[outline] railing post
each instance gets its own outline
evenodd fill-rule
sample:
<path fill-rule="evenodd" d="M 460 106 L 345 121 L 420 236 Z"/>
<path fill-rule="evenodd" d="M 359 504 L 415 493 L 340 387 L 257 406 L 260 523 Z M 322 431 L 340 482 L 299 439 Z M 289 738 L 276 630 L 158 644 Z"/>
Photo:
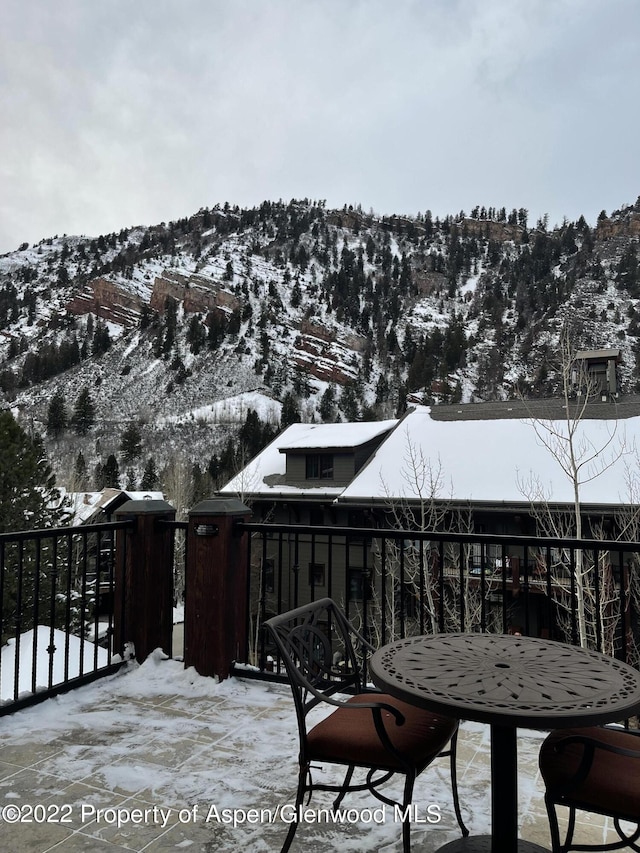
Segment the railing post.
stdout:
<path fill-rule="evenodd" d="M 141 663 L 154 649 L 160 648 L 171 657 L 173 622 L 173 553 L 174 531 L 169 525 L 161 523 L 175 521 L 175 509 L 164 500 L 133 500 L 125 503 L 114 513 L 118 520 L 132 520 L 135 525 L 117 536 L 114 602 L 114 651 L 122 653 L 126 643 L 133 643 L 136 659 Z"/>
<path fill-rule="evenodd" d="M 236 521 L 250 518 L 251 511 L 238 499 L 210 499 L 199 503 L 190 511 L 188 523 L 185 586 L 184 666 L 193 666 L 203 676 L 216 676 L 221 680 L 228 677 L 232 661 L 247 659 L 247 535 L 234 529 Z"/>

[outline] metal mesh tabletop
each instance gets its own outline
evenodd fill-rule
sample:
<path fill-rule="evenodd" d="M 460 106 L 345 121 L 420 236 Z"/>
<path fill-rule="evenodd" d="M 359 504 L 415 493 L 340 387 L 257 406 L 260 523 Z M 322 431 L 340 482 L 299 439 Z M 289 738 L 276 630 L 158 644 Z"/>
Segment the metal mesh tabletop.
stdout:
<path fill-rule="evenodd" d="M 504 635 L 476 634 L 445 634 L 405 639 L 381 648 L 370 660 L 372 678 L 378 686 L 402 699 L 465 719 L 501 725 L 541 728 L 596 724 L 624 718 L 640 711 L 640 673 L 623 663 L 598 653 L 552 641 Z"/>

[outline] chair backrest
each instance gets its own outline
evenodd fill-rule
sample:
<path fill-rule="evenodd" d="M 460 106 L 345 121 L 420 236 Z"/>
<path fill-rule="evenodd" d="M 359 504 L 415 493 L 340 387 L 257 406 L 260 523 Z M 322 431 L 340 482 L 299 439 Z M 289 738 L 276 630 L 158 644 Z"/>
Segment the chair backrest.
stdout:
<path fill-rule="evenodd" d="M 352 641 L 357 640 L 369 650 L 369 645 L 352 627 L 340 609 L 331 598 L 323 598 L 267 620 L 264 624 L 269 631 L 288 674 L 300 723 L 304 725 L 304 720 L 308 712 L 326 698 L 337 692 L 363 692 L 362 665 Z"/>

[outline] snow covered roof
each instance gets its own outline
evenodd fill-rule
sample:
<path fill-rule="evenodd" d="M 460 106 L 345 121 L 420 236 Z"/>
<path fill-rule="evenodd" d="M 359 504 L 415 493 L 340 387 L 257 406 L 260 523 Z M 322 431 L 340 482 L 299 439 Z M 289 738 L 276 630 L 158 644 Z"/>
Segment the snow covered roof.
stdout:
<path fill-rule="evenodd" d="M 452 417 L 441 419 L 427 407 L 415 406 L 399 421 L 320 425 L 296 424 L 288 428 L 221 490 L 222 494 L 244 494 L 262 497 L 291 496 L 328 496 L 339 502 L 371 503 L 394 499 L 417 500 L 433 496 L 441 499 L 497 505 L 529 504 L 532 500 L 571 504 L 574 498 L 572 482 L 544 441 L 561 445 L 568 426 L 563 420 L 515 417 L 506 406 L 504 418 L 492 410 L 490 417 L 473 419 L 472 405 L 467 405 L 459 419 Z M 635 451 L 640 442 L 640 415 L 616 419 L 588 417 L 578 423 L 573 443 L 582 467 L 579 471 L 581 503 L 601 506 L 634 502 L 628 488 L 629 476 L 636 477 L 640 491 L 640 464 Z M 314 485 L 285 484 L 286 450 L 335 448 L 351 449 L 377 436 L 383 436 L 380 444 L 348 486 L 331 485 L 331 481 L 314 481 Z"/>
<path fill-rule="evenodd" d="M 281 433 L 238 474 L 220 490 L 220 494 L 256 495 L 261 497 L 290 496 L 312 494 L 316 497 L 321 494 L 335 499 L 342 491 L 345 485 L 333 485 L 331 480 L 314 481 L 313 485 L 292 485 L 282 482 L 286 471 L 286 450 L 353 449 L 389 431 L 398 423 L 395 419 L 386 421 L 339 424 L 293 424 Z"/>
<path fill-rule="evenodd" d="M 356 448 L 389 431 L 397 424 L 397 419 L 374 422 L 325 424 L 295 424 L 289 427 L 281 436 L 287 440 L 279 444 L 279 450 L 282 454 L 288 450 L 341 449 L 347 450 Z"/>
<path fill-rule="evenodd" d="M 94 517 L 100 510 L 106 510 L 119 497 L 123 495 L 129 500 L 160 500 L 164 499 L 163 493 L 158 491 L 128 491 L 111 488 L 106 488 L 97 492 L 91 492 L 87 491 L 66 493 L 66 502 L 71 515 L 71 522 L 73 526 L 84 524 Z"/>
<path fill-rule="evenodd" d="M 553 503 L 573 503 L 573 484 L 543 441 L 552 439 L 552 431 L 566 435 L 567 422 L 538 420 L 537 431 L 531 419 L 515 418 L 470 420 L 468 411 L 464 420 L 434 420 L 428 407 L 417 407 L 409 412 L 340 495 L 340 501 L 373 501 L 394 498 L 416 499 L 430 490 L 429 481 L 437 481 L 436 496 L 443 499 L 492 503 L 528 503 L 532 500 L 546 500 Z M 635 453 L 640 433 L 640 416 L 622 420 L 586 419 L 579 422 L 574 442 L 580 460 L 585 462 L 580 474 L 583 484 L 580 490 L 582 503 L 596 505 L 630 503 L 630 497 L 627 493 L 627 473 L 635 468 L 639 479 L 640 473 Z M 585 463 L 597 450 L 597 455 L 591 464 Z"/>

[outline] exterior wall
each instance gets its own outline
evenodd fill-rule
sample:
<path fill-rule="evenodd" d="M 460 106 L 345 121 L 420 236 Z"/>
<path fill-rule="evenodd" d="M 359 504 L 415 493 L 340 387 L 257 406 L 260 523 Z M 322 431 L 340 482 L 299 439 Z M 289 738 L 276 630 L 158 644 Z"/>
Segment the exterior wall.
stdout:
<path fill-rule="evenodd" d="M 321 484 L 346 485 L 355 477 L 354 453 L 336 453 L 326 452 L 333 456 L 334 479 L 315 480 L 311 481 L 306 479 L 306 461 L 307 455 L 311 455 L 315 451 L 306 451 L 299 453 L 287 452 L 286 473 L 286 480 L 288 484 L 303 484 L 317 483 Z M 316 451 L 322 453 L 324 451 Z"/>
<path fill-rule="evenodd" d="M 328 448 L 324 450 L 318 449 L 300 449 L 285 451 L 286 457 L 286 483 L 297 485 L 310 482 L 306 477 L 306 460 L 308 455 L 317 454 L 325 454 L 333 456 L 333 480 L 317 481 L 347 486 L 363 466 L 369 459 L 374 451 L 382 442 L 386 435 L 386 433 L 360 445 L 354 449 L 344 450 Z"/>
<path fill-rule="evenodd" d="M 265 608 L 270 613 L 280 612 L 296 605 L 301 605 L 319 597 L 331 596 L 344 608 L 358 593 L 363 571 L 371 565 L 371 554 L 366 542 L 361 539 L 351 540 L 348 545 L 344 537 L 332 537 L 330 546 L 326 534 L 315 536 L 304 532 L 295 537 L 291 534 L 275 535 L 268 539 L 264 548 L 261 542 L 256 544 L 252 560 L 255 572 L 266 559 L 273 568 L 273 580 L 265 590 Z M 349 525 L 349 510 L 319 503 L 276 504 L 269 513 L 269 521 L 275 524 L 326 525 L 341 527 Z M 254 506 L 254 515 L 259 516 L 261 511 Z"/>
<path fill-rule="evenodd" d="M 534 549 L 528 552 L 525 567 L 525 550 L 514 543 L 507 548 L 508 561 L 503 571 L 501 545 L 472 543 L 462 546 L 445 545 L 442 566 L 438 547 L 420 546 L 419 540 L 387 541 L 385 557 L 386 579 L 382 579 L 381 539 L 333 537 L 324 532 L 315 536 L 310 533 L 272 533 L 264 546 L 258 541 L 253 552 L 254 576 L 258 576 L 264 559 L 270 564 L 269 582 L 264 591 L 264 606 L 268 616 L 325 596 L 331 596 L 362 629 L 365 617 L 361 606 L 366 583 L 368 631 L 375 630 L 374 623 L 385 607 L 387 630 L 395 631 L 402 622 L 402 630 L 411 633 L 428 632 L 434 628 L 418 607 L 421 578 L 432 576 L 433 580 L 426 595 L 431 597 L 431 609 L 437 613 L 439 606 L 439 575 L 445 574 L 445 607 L 453 612 L 461 596 L 475 597 L 476 612 L 484 606 L 487 623 L 502 631 L 504 604 L 500 591 L 505 573 L 509 627 L 515 631 L 527 624 L 530 634 L 548 637 L 554 635 L 554 610 L 539 579 L 542 568 Z M 394 528 L 392 517 L 381 508 L 351 508 L 322 499 L 272 504 L 267 519 L 274 524 L 378 528 L 381 534 Z M 532 519 L 527 515 L 483 511 L 473 514 L 470 532 L 504 535 L 527 535 Z M 462 629 L 452 621 L 447 630 Z M 261 517 L 261 511 L 254 505 L 254 517 Z M 380 639 L 371 634 L 372 642 Z M 527 595 L 522 595 L 526 583 Z"/>

